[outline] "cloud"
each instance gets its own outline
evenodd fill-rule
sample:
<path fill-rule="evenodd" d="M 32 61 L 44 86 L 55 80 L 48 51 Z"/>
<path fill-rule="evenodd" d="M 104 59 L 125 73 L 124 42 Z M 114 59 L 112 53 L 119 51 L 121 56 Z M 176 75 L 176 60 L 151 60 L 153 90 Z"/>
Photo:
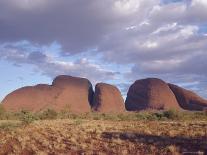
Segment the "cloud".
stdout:
<path fill-rule="evenodd" d="M 142 0 L 138 1 L 134 0 L 104 0 L 106 1 L 88 0 L 83 1 L 81 0 L 45 0 L 41 1 L 39 0 L 35 1 L 29 0 L 2 0 L 0 3 L 0 35 L 0 41 L 5 42 L 12 41 L 27 40 L 34 43 L 38 43 L 42 45 L 52 43 L 50 42 L 56 41 L 61 44 L 64 52 L 71 54 L 87 51 L 92 48 L 96 48 L 102 41 L 106 37 L 111 33 L 129 26 L 136 20 L 141 20 L 147 12 L 147 9 L 151 7 L 157 0 Z M 135 14 L 140 14 L 135 18 L 134 19 Z"/>
<path fill-rule="evenodd" d="M 76 61 L 68 61 L 58 60 L 58 58 L 53 55 L 49 54 L 39 51 L 35 51 L 33 52 L 25 50 L 20 49 L 14 45 L 6 45 L 8 46 L 1 47 L 0 50 L 0 59 L 3 59 L 13 63 L 17 66 L 31 65 L 35 67 L 34 68 L 35 72 L 39 72 L 49 77 L 53 78 L 59 75 L 65 74 L 68 75 L 76 76 L 85 77 L 89 79 L 93 82 L 95 83 L 96 82 L 105 81 L 109 79 L 113 80 L 114 79 L 117 72 L 105 69 L 98 65 L 92 63 L 86 58 L 77 59 Z M 30 45 L 31 47 L 32 49 L 32 45 Z"/>
<path fill-rule="evenodd" d="M 57 42 L 61 48 L 59 57 L 57 58 L 48 51 L 34 50 L 27 52 L 28 48 L 24 46 L 12 47 L 7 45 L 8 52 L 4 52 L 0 51 L 0 57 L 19 65 L 28 64 L 32 64 L 45 75 L 52 77 L 58 74 L 70 74 L 89 77 L 94 81 L 97 79 L 107 81 L 107 79 L 117 79 L 116 68 L 112 68 L 112 70 L 105 69 L 102 65 L 90 62 L 97 59 L 97 55 L 101 55 L 101 61 L 112 65 L 129 66 L 128 73 L 124 69 L 119 72 L 126 78 L 120 82 L 120 86 L 126 91 L 126 87 L 129 83 L 138 78 L 153 76 L 159 77 L 179 84 L 193 83 L 192 88 L 196 89 L 200 88 L 199 92 L 205 89 L 207 85 L 204 79 L 207 74 L 205 69 L 207 66 L 206 60 L 207 44 L 206 26 L 207 16 L 207 5 L 206 0 L 107 0 L 101 1 L 95 0 L 33 0 L 0 0 L 0 41 L 2 44 L 10 42 L 13 44 L 22 40 L 28 40 L 31 44 L 41 46 L 47 46 L 53 42 Z M 67 61 L 63 58 L 90 52 L 93 51 L 93 55 L 89 58 L 84 56 L 74 61 Z"/>

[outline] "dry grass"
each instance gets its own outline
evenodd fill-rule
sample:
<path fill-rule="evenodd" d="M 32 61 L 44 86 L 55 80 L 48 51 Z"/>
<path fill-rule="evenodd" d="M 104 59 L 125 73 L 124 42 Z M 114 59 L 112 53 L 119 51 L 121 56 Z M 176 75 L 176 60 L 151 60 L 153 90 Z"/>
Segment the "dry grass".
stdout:
<path fill-rule="evenodd" d="M 61 120 L 38 120 L 26 126 L 18 126 L 9 130 L 2 128 L 0 122 L 0 154 L 41 154 L 51 154 L 118 154 L 122 155 L 135 154 L 182 154 L 183 152 L 190 151 L 196 152 L 200 151 L 202 153 L 207 147 L 207 121 L 152 121 L 126 121 L 104 120 L 71 119 L 65 119 Z M 18 124 L 18 122 L 13 122 L 14 124 Z"/>

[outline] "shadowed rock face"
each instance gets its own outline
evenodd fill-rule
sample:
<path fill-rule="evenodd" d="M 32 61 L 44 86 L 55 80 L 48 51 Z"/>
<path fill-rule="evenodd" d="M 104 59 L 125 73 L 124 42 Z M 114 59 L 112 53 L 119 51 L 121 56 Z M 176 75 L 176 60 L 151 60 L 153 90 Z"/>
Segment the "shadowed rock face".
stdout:
<path fill-rule="evenodd" d="M 204 99 L 199 96 L 195 93 L 193 92 L 180 87 L 172 84 L 168 84 L 171 90 L 172 90 L 176 97 L 179 104 L 183 109 L 188 110 L 203 110 L 207 108 L 207 100 Z"/>
<path fill-rule="evenodd" d="M 112 112 L 113 113 L 117 113 L 125 111 L 124 105 L 124 101 L 120 92 L 118 88 L 114 86 L 108 84 L 100 83 L 98 84 L 97 84 L 95 88 L 95 92 L 93 101 L 92 105 L 92 109 L 95 111 L 106 113 Z"/>
<path fill-rule="evenodd" d="M 125 106 L 128 111 L 136 111 L 148 109 L 154 109 L 158 110 L 165 109 L 180 109 L 179 104 L 178 104 L 175 96 L 167 84 L 163 81 L 159 79 L 153 78 L 149 78 L 147 79 L 137 80 L 129 89 L 125 103 Z"/>
<path fill-rule="evenodd" d="M 59 110 L 63 110 L 67 108 L 72 112 L 78 113 L 85 112 L 90 112 L 90 101 L 92 101 L 93 92 L 92 87 L 92 86 L 89 80 L 83 78 L 79 78 L 68 76 L 63 76 L 63 75 L 55 78 L 52 84 L 53 85 L 39 85 L 28 87 L 21 88 L 13 92 L 6 96 L 4 100 L 2 102 L 6 110 L 13 111 L 18 111 L 23 109 L 35 112 L 43 110 L 50 108 L 59 111 Z"/>

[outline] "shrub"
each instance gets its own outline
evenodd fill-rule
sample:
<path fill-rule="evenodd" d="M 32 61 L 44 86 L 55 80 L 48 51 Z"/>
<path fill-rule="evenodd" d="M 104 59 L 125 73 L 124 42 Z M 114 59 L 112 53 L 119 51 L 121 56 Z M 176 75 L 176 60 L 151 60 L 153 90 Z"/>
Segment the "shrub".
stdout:
<path fill-rule="evenodd" d="M 154 115 L 154 118 L 157 120 L 165 120 L 166 118 L 163 112 L 156 112 L 151 115 Z"/>
<path fill-rule="evenodd" d="M 100 114 L 99 114 L 96 112 L 92 112 L 91 114 L 91 118 L 94 120 L 101 120 L 101 118 Z"/>
<path fill-rule="evenodd" d="M 81 125 L 83 122 L 83 120 L 79 118 L 77 119 L 75 119 L 74 122 L 75 125 Z"/>
<path fill-rule="evenodd" d="M 118 120 L 122 121 L 127 120 L 129 119 L 129 115 L 125 115 L 122 113 L 118 114 L 117 115 Z"/>
<path fill-rule="evenodd" d="M 137 120 L 146 120 L 147 118 L 147 113 L 143 112 L 137 112 L 135 116 Z"/>
<path fill-rule="evenodd" d="M 136 115 L 137 120 L 147 120 L 151 121 L 155 120 L 159 120 L 157 114 L 158 116 L 158 113 L 148 112 L 138 112 Z"/>
<path fill-rule="evenodd" d="M 155 113 L 150 113 L 146 115 L 146 119 L 150 121 L 160 120 L 162 116 L 161 114 Z"/>
<path fill-rule="evenodd" d="M 37 119 L 34 115 L 35 114 L 30 113 L 32 112 L 24 111 L 25 110 L 21 111 L 20 116 L 20 120 L 21 120 L 23 124 L 27 125 L 31 123 Z"/>
<path fill-rule="evenodd" d="M 163 116 L 167 118 L 168 119 L 172 119 L 172 120 L 181 118 L 181 115 L 177 110 L 171 109 L 167 111 L 165 111 L 163 112 Z"/>
<path fill-rule="evenodd" d="M 9 122 L 4 122 L 0 124 L 0 130 L 7 130 L 7 131 L 21 126 L 22 124 L 18 122 L 13 122 L 7 121 Z"/>
<path fill-rule="evenodd" d="M 1 104 L 0 102 L 0 119 L 4 119 L 5 114 L 5 110 Z"/>
<path fill-rule="evenodd" d="M 39 114 L 39 118 L 42 120 L 47 119 L 45 120 L 49 120 L 56 119 L 58 115 L 58 114 L 55 110 L 51 109 L 47 109 L 49 110 L 43 111 L 43 112 Z"/>
<path fill-rule="evenodd" d="M 207 108 L 204 109 L 204 113 L 207 117 Z"/>

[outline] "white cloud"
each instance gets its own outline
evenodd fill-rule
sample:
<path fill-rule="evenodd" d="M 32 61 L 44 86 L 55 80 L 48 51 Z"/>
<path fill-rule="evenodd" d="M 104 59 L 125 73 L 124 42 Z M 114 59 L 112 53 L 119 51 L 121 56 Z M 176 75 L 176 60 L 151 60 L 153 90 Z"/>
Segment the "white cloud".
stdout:
<path fill-rule="evenodd" d="M 9 2 L 7 3 L 11 3 L 14 7 L 20 8 L 18 9 L 28 10 L 40 8 L 44 8 L 47 4 L 48 6 L 49 1 L 51 4 L 51 2 L 53 3 L 52 1 L 44 0 L 6 0 Z"/>
<path fill-rule="evenodd" d="M 111 80 L 115 79 L 116 72 L 115 74 L 115 72 L 111 70 L 105 69 L 99 65 L 92 63 L 86 58 L 80 58 L 75 61 L 57 60 L 59 59 L 55 56 L 51 54 L 45 54 L 47 53 L 36 51 L 38 52 L 32 52 L 20 49 L 19 48 L 9 44 L 7 44 L 7 46 L 0 47 L 0 59 L 6 60 L 15 64 L 19 66 L 30 65 L 34 66 L 35 71 L 38 71 L 44 75 L 53 78 L 59 75 L 64 75 L 62 74 L 81 77 L 89 78 L 87 79 L 91 80 L 93 83 L 105 81 L 110 79 Z M 30 44 L 30 48 L 34 48 L 32 44 Z"/>
<path fill-rule="evenodd" d="M 126 27 L 125 30 L 132 30 L 138 28 L 135 26 L 128 26 L 130 27 Z"/>
<path fill-rule="evenodd" d="M 207 1 L 205 0 L 192 0 L 192 1 L 191 5 L 194 6 L 198 5 L 202 5 L 207 7 Z"/>
<path fill-rule="evenodd" d="M 121 13 L 125 14 L 129 14 L 134 13 L 140 8 L 140 2 L 141 4 L 143 0 L 138 0 L 140 1 L 134 0 L 118 0 L 116 1 L 115 1 L 114 5 L 115 9 Z"/>
<path fill-rule="evenodd" d="M 155 48 L 159 45 L 158 44 L 157 42 L 147 41 L 141 46 L 144 48 Z"/>
<path fill-rule="evenodd" d="M 142 22 L 138 25 L 140 26 L 143 27 L 141 26 L 146 26 L 150 25 L 149 20 L 148 22 L 147 20 Z"/>
<path fill-rule="evenodd" d="M 164 4 L 157 0 L 107 0 L 103 1 L 95 0 L 63 0 L 46 2 L 47 0 L 28 1 L 18 0 L 2 0 L 0 3 L 0 42 L 15 42 L 24 39 L 26 39 L 33 43 L 37 43 L 40 45 L 47 45 L 56 40 L 62 47 L 62 55 L 67 55 L 85 53 L 95 48 L 97 53 L 104 57 L 100 58 L 110 64 L 117 64 L 134 66 L 131 70 L 130 77 L 125 78 L 127 82 L 131 79 L 137 78 L 142 75 L 151 76 L 155 74 L 159 77 L 163 77 L 166 79 L 177 77 L 177 83 L 184 82 L 183 79 L 191 77 L 198 82 L 200 76 L 200 84 L 204 83 L 203 76 L 207 75 L 206 69 L 207 65 L 204 60 L 206 60 L 207 42 L 206 32 L 200 31 L 200 26 L 206 24 L 207 18 L 207 0 L 180 1 L 175 3 L 171 2 Z M 32 63 L 45 74 L 51 76 L 62 73 L 73 74 L 81 76 L 88 76 L 100 79 L 115 78 L 114 72 L 107 70 L 101 66 L 91 62 L 84 56 L 78 61 L 72 61 L 68 62 L 49 57 L 48 54 L 36 61 L 46 63 L 35 63 L 34 58 L 42 56 L 30 55 L 30 59 L 23 54 L 16 55 L 14 48 L 12 54 L 11 50 L 9 55 L 0 51 L 0 57 L 3 57 L 10 61 L 25 63 Z M 13 7 L 19 5 L 17 10 Z M 96 59 L 94 54 L 92 59 Z M 24 9 L 27 9 L 26 14 Z M 43 7 L 41 11 L 38 10 Z"/>
<path fill-rule="evenodd" d="M 177 23 L 173 23 L 171 24 L 167 24 L 163 26 L 160 27 L 151 34 L 158 34 L 162 32 L 169 31 L 175 29 L 177 25 Z"/>
<path fill-rule="evenodd" d="M 190 26 L 192 25 L 184 27 L 180 30 L 180 34 L 183 36 L 187 38 L 195 34 L 196 34 L 199 29 L 198 26 Z"/>

